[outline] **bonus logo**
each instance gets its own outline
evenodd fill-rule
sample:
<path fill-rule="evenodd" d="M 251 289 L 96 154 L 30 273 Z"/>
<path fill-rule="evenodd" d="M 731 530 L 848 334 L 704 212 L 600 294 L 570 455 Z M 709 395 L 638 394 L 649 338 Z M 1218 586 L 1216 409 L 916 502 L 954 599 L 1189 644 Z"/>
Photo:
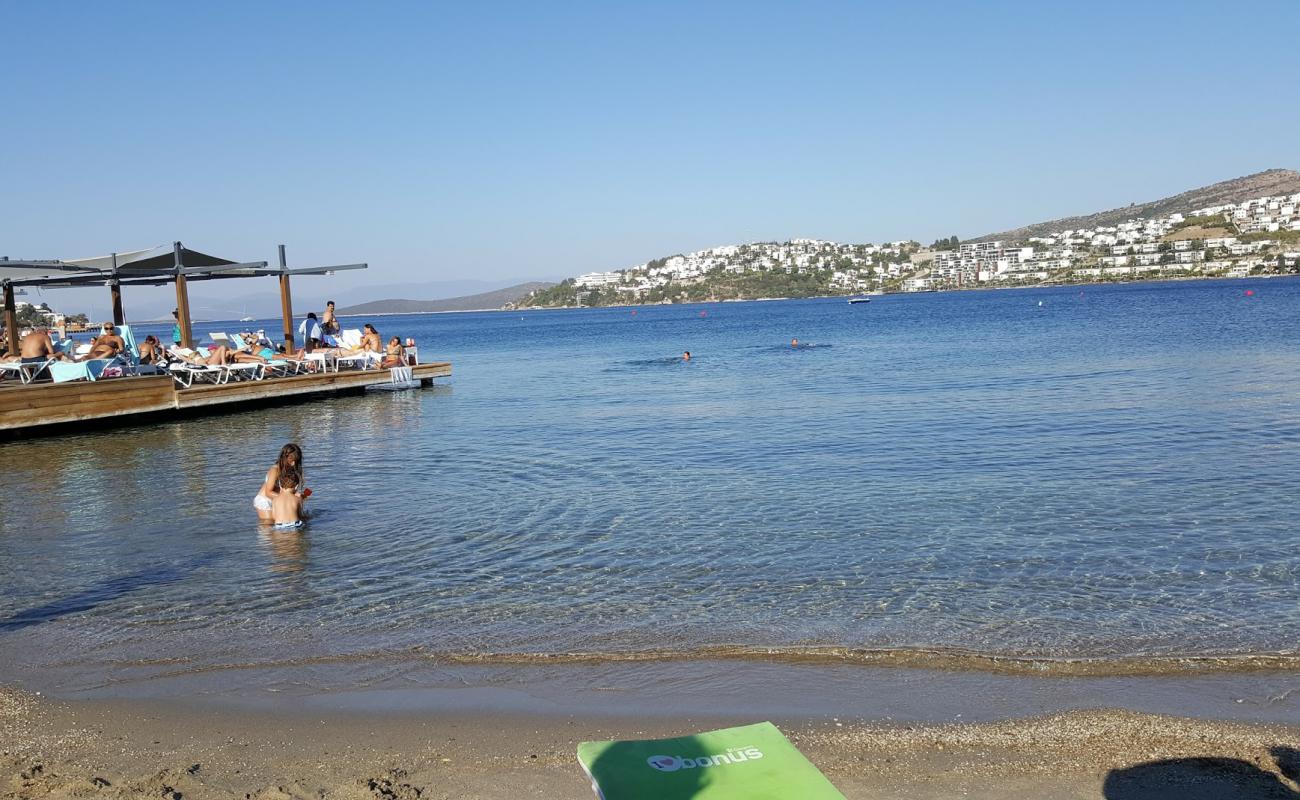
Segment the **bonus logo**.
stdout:
<path fill-rule="evenodd" d="M 647 761 L 650 766 L 655 769 L 662 772 L 671 772 L 676 771 L 681 768 L 682 764 L 680 759 L 672 756 L 656 755 L 648 758 Z"/>

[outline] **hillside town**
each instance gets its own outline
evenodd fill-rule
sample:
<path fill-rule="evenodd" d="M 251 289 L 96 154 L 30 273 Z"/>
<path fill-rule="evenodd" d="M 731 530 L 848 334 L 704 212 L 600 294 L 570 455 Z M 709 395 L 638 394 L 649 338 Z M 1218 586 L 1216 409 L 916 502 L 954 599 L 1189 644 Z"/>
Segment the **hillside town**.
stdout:
<path fill-rule="evenodd" d="M 1149 219 L 1135 219 L 1110 226 L 1061 231 L 1017 241 L 974 241 L 940 240 L 929 248 L 908 240 L 880 244 L 847 244 L 811 239 L 724 246 L 659 259 L 620 270 L 583 274 L 523 299 L 518 305 L 591 305 L 693 301 L 742 297 L 799 296 L 887 291 L 926 291 L 1000 285 L 1011 286 L 1205 276 L 1243 277 L 1252 274 L 1300 272 L 1300 193 L 1263 197 Z"/>

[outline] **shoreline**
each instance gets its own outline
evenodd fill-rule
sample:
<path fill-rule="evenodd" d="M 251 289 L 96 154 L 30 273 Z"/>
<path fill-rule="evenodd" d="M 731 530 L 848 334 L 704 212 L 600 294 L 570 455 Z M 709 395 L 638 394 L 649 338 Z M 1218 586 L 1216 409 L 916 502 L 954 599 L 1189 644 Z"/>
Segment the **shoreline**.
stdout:
<path fill-rule="evenodd" d="M 716 659 L 653 661 L 459 662 L 394 654 L 388 657 L 320 658 L 204 666 L 181 658 L 129 663 L 120 661 L 10 668 L 0 680 L 10 688 L 66 701 L 180 703 L 222 711 L 296 712 L 309 709 L 327 714 L 382 710 L 393 715 L 437 715 L 482 712 L 594 718 L 622 715 L 649 720 L 694 715 L 730 717 L 748 714 L 758 698 L 769 713 L 804 719 L 849 717 L 931 724 L 956 720 L 985 722 L 1111 706 L 1144 713 L 1214 720 L 1279 724 L 1300 721 L 1300 669 L 1163 673 L 1063 674 L 947 669 L 930 667 L 775 659 Z"/>
<path fill-rule="evenodd" d="M 1030 716 L 996 722 L 913 724 L 884 720 L 774 714 L 760 702 L 743 714 L 690 713 L 667 719 L 624 714 L 600 717 L 473 710 L 424 714 L 371 709 L 346 712 L 302 708 L 231 710 L 186 704 L 128 700 L 61 701 L 0 688 L 0 796 L 8 798 L 75 797 L 255 798 L 262 800 L 301 797 L 386 798 L 594 798 L 573 753 L 579 741 L 612 738 L 657 738 L 770 719 L 850 798 L 894 797 L 924 800 L 953 797 L 1000 798 L 1011 796 L 1129 800 L 1290 797 L 1300 775 L 1300 727 L 1186 719 L 1109 709 Z"/>

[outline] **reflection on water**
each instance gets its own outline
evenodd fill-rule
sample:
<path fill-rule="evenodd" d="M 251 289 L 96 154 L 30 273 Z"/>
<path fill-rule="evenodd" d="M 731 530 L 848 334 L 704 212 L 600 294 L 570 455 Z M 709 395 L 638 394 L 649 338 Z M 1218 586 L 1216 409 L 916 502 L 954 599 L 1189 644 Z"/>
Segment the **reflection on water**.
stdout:
<path fill-rule="evenodd" d="M 259 541 L 266 550 L 270 558 L 269 568 L 273 573 L 286 574 L 300 573 L 306 566 L 309 547 L 309 538 L 307 533 L 299 530 L 291 531 L 277 531 L 268 523 L 263 523 L 259 532 Z"/>
<path fill-rule="evenodd" d="M 154 658 L 160 648 L 194 666 L 379 653 L 461 654 L 654 653 L 828 649 L 1113 658 L 1288 653 L 1300 636 L 1300 552 L 1296 552 L 1293 475 L 1300 473 L 1300 281 L 1256 282 L 1258 303 L 1239 303 L 1240 284 L 1102 287 L 1087 291 L 1013 291 L 881 298 L 865 309 L 832 300 L 690 308 L 414 316 L 385 322 L 419 339 L 423 353 L 455 361 L 455 387 L 332 398 L 223 416 L 0 445 L 0 618 L 29 620 L 29 609 L 61 609 L 0 635 L 0 661 L 32 668 L 93 658 L 124 665 Z M 282 444 L 302 445 L 313 520 L 302 533 L 271 533 L 259 526 L 250 502 Z M 211 560 L 179 579 L 97 593 L 105 581 L 202 556 Z"/>

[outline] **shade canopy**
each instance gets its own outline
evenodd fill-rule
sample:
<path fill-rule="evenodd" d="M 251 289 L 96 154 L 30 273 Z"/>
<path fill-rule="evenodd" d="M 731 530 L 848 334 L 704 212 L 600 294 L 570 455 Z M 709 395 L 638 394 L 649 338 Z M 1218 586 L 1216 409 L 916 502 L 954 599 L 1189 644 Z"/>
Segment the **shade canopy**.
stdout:
<path fill-rule="evenodd" d="M 95 285 L 113 281 L 124 284 L 164 284 L 181 274 L 192 280 L 232 277 L 254 277 L 271 274 L 278 274 L 280 270 L 267 270 L 266 262 L 239 262 L 187 248 L 178 243 L 173 246 L 163 246 L 96 257 L 41 261 L 0 261 L 0 280 L 17 285 L 54 287 Z"/>
<path fill-rule="evenodd" d="M 176 249 L 172 246 L 160 246 L 149 249 L 132 251 L 113 255 L 74 259 L 65 259 L 63 263 L 89 270 L 109 271 L 113 269 L 115 259 L 118 272 L 122 275 L 153 273 L 160 271 L 174 270 L 176 263 Z M 193 250 L 182 246 L 180 250 L 180 263 L 186 266 L 222 266 L 238 263 L 231 260 Z"/>
<path fill-rule="evenodd" d="M 279 278 L 286 347 L 291 349 L 294 344 L 289 278 L 293 275 L 332 275 L 335 271 L 367 269 L 366 263 L 296 268 L 287 267 L 284 244 L 278 247 L 279 267 L 269 268 L 266 261 L 240 262 L 187 248 L 178 241 L 169 247 L 162 246 L 95 257 L 57 260 L 18 260 L 0 259 L 0 282 L 4 296 L 4 321 L 8 336 L 8 352 L 17 354 L 15 296 L 23 285 L 50 288 L 105 285 L 111 288 L 114 322 L 125 323 L 121 292 L 122 285 L 161 285 L 174 283 L 177 295 L 176 315 L 181 344 L 190 348 L 192 342 L 187 285 L 189 281 L 271 276 Z"/>
<path fill-rule="evenodd" d="M 56 276 L 66 276 L 83 271 L 56 261 L 0 261 L 0 282 L 21 282 L 27 279 L 35 279 L 48 278 Z"/>

